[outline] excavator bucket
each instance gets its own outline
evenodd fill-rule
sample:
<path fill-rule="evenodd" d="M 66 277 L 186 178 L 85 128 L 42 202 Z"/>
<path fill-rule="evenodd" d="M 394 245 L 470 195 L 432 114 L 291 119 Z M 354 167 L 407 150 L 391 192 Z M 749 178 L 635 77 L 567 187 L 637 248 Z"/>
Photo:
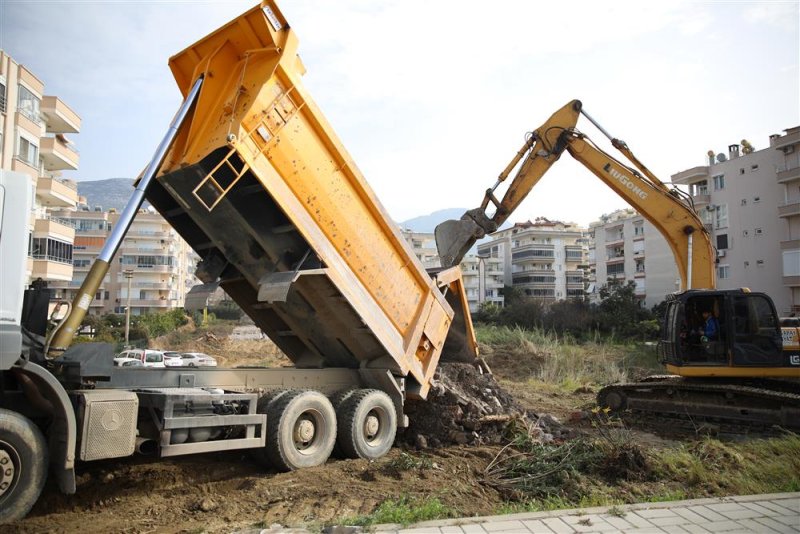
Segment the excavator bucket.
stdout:
<path fill-rule="evenodd" d="M 448 220 L 441 223 L 435 228 L 435 240 L 442 267 L 447 268 L 457 265 L 464 256 L 474 244 L 478 240 L 486 234 L 481 227 L 471 219 L 467 218 L 458 220 Z"/>

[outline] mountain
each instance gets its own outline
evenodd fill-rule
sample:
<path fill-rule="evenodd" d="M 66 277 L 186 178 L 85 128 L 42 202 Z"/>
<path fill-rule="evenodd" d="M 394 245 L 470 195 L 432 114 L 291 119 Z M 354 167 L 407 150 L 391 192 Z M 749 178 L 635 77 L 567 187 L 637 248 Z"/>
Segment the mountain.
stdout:
<path fill-rule="evenodd" d="M 452 219 L 459 219 L 468 210 L 464 208 L 449 208 L 438 210 L 428 215 L 415 217 L 399 223 L 403 229 L 409 229 L 415 232 L 426 233 L 433 233 L 436 226 L 441 222 Z"/>
<path fill-rule="evenodd" d="M 98 206 L 104 210 L 108 210 L 114 208 L 118 211 L 122 210 L 133 192 L 133 179 L 125 178 L 111 178 L 111 179 L 88 181 L 78 181 L 78 189 L 79 195 L 86 197 L 88 205 L 93 209 Z"/>

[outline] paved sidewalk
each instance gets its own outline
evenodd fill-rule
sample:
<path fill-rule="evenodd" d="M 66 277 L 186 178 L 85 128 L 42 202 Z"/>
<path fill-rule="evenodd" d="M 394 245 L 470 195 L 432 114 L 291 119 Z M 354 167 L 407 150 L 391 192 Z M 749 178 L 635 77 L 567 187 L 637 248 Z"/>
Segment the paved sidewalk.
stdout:
<path fill-rule="evenodd" d="M 604 507 L 457 519 L 425 522 L 405 528 L 399 525 L 380 525 L 375 529 L 385 533 L 404 534 L 463 534 L 512 533 L 531 534 L 611 533 L 616 532 L 645 534 L 730 533 L 800 533 L 800 493 L 788 493 L 701 499 L 656 503 L 645 503 L 612 507 Z"/>

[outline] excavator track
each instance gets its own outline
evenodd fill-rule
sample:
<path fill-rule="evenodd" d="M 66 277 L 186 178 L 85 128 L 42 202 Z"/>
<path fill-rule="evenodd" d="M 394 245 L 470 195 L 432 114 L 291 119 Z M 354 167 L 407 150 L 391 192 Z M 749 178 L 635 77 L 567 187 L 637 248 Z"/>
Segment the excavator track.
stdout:
<path fill-rule="evenodd" d="M 654 418 L 669 420 L 671 428 L 678 419 L 693 426 L 705 424 L 723 425 L 740 433 L 778 428 L 795 431 L 800 430 L 800 383 L 770 379 L 725 380 L 691 379 L 670 375 L 651 376 L 639 382 L 607 386 L 597 394 L 598 405 L 617 413 L 627 413 L 646 417 L 652 422 Z"/>

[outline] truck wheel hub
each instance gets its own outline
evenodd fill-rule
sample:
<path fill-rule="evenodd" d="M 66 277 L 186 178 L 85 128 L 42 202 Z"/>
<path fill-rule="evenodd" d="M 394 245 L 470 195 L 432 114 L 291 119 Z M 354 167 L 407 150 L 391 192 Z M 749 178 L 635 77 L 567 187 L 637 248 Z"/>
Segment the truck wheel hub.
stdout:
<path fill-rule="evenodd" d="M 295 441 L 302 443 L 307 443 L 314 439 L 315 431 L 315 427 L 313 422 L 307 419 L 302 419 L 304 420 L 299 421 L 295 429 Z"/>
<path fill-rule="evenodd" d="M 0 442 L 0 497 L 11 487 L 15 477 L 16 472 L 16 468 L 11 455 L 14 451 L 10 451 L 6 450 L 7 444 Z"/>
<path fill-rule="evenodd" d="M 374 438 L 377 434 L 379 430 L 380 426 L 380 422 L 378 417 L 371 414 L 366 418 L 364 427 L 366 437 L 370 439 Z"/>

